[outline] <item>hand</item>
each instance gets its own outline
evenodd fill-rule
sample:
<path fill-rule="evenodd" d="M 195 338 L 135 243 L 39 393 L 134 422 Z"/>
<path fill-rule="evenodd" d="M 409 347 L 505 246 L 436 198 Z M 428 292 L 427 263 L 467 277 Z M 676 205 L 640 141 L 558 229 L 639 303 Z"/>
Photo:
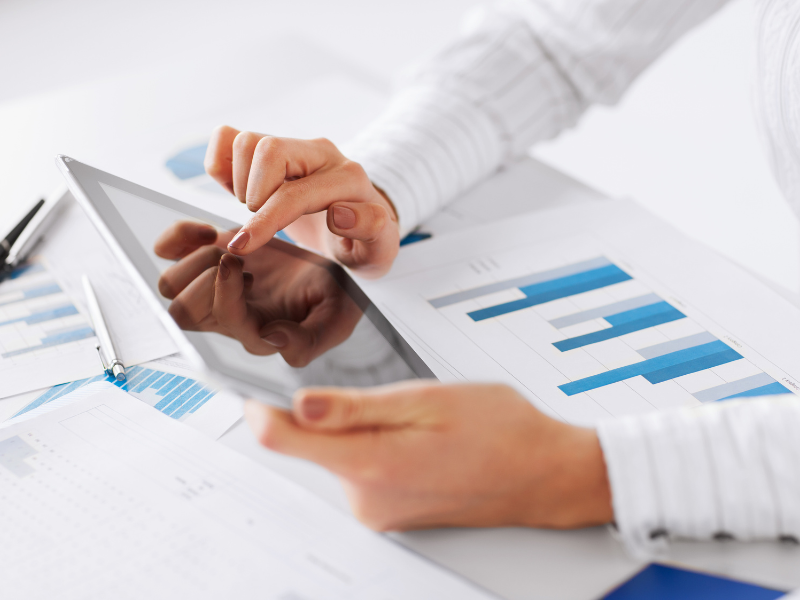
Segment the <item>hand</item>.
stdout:
<path fill-rule="evenodd" d="M 426 382 L 408 383 L 366 390 L 325 388 L 300 390 L 294 398 L 292 414 L 249 401 L 244 414 L 258 439 L 266 448 L 316 462 L 340 477 L 357 518 L 376 530 L 397 530 L 446 526 L 498 526 L 521 525 L 536 527 L 571 528 L 607 523 L 613 518 L 608 480 L 601 448 L 594 430 L 567 425 L 543 415 L 509 387 L 498 385 L 443 385 Z"/>
<path fill-rule="evenodd" d="M 154 251 L 160 257 L 179 261 L 164 272 L 159 281 L 159 290 L 164 297 L 172 300 L 168 311 L 182 329 L 219 332 L 239 340 L 248 352 L 258 355 L 268 355 L 280 352 L 286 362 L 293 367 L 303 367 L 327 350 L 341 343 L 350 336 L 362 313 L 356 304 L 338 285 L 325 268 L 294 257 L 269 245 L 263 246 L 243 258 L 237 258 L 224 250 L 233 236 L 233 232 L 219 233 L 213 227 L 195 222 L 179 221 L 170 226 L 157 240 Z"/>
<path fill-rule="evenodd" d="M 325 139 L 305 140 L 275 137 L 221 126 L 216 129 L 209 144 L 204 164 L 207 172 L 255 213 L 230 242 L 228 248 L 231 253 L 244 257 L 257 250 L 284 228 L 293 239 L 330 256 L 365 277 L 379 277 L 389 270 L 399 248 L 399 229 L 394 208 L 386 196 L 375 188 L 360 165 L 345 158 L 331 142 Z"/>

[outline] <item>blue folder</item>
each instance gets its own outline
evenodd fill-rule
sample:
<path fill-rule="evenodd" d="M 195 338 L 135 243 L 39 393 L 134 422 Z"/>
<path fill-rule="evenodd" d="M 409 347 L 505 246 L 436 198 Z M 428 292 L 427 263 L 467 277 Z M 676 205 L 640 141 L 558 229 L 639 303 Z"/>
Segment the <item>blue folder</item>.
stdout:
<path fill-rule="evenodd" d="M 616 588 L 604 597 L 605 600 L 671 600 L 675 599 L 686 600 L 711 600 L 715 599 L 734 600 L 771 600 L 785 596 L 786 592 L 726 578 L 654 563 L 649 565 L 623 584 Z"/>

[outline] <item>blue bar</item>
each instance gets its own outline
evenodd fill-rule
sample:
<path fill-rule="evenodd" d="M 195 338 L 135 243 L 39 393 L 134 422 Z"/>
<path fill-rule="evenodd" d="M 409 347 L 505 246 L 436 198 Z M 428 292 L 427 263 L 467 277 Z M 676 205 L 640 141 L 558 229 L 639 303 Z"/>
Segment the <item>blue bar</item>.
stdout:
<path fill-rule="evenodd" d="M 9 276 L 10 279 L 15 279 L 23 275 L 28 274 L 39 272 L 43 271 L 44 269 L 42 265 L 38 263 L 33 263 L 33 264 L 17 267 L 16 269 L 12 270 Z"/>
<path fill-rule="evenodd" d="M 721 401 L 739 398 L 773 395 L 788 394 L 792 393 L 791 391 L 778 382 L 770 384 L 736 394 L 721 399 Z"/>
<path fill-rule="evenodd" d="M 701 357 L 645 374 L 644 377 L 652 384 L 656 384 L 700 371 L 708 369 L 741 359 L 743 357 L 733 350 L 729 348 L 727 350 L 707 356 Z"/>
<path fill-rule="evenodd" d="M 181 376 L 174 376 L 164 385 L 158 390 L 157 395 L 162 397 L 168 395 L 176 385 L 180 384 L 186 378 Z"/>
<path fill-rule="evenodd" d="M 94 332 L 91 328 L 83 327 L 83 328 L 72 330 L 43 338 L 39 345 L 27 348 L 20 349 L 2 354 L 3 359 L 23 354 L 40 350 L 45 348 L 59 345 L 92 337 L 94 336 Z"/>
<path fill-rule="evenodd" d="M 123 389 L 128 392 L 135 386 L 136 382 L 142 375 L 150 372 L 150 369 L 144 369 L 139 366 L 134 366 L 126 369 L 126 378 L 123 383 Z"/>
<path fill-rule="evenodd" d="M 453 293 L 437 298 L 428 301 L 435 308 L 442 308 L 447 306 L 509 289 L 520 288 L 541 282 L 548 281 L 610 265 L 610 261 L 604 257 L 599 257 L 589 260 L 549 270 L 489 284 L 466 290 Z"/>
<path fill-rule="evenodd" d="M 634 321 L 628 322 L 580 336 L 559 341 L 553 344 L 556 348 L 563 352 L 615 338 L 624 335 L 666 323 L 685 318 L 684 314 L 668 305 L 670 310 L 659 313 Z"/>
<path fill-rule="evenodd" d="M 47 285 L 31 289 L 24 291 L 24 298 L 27 299 L 42 297 L 48 295 L 59 293 L 62 291 L 58 284 L 49 284 Z"/>
<path fill-rule="evenodd" d="M 467 314 L 476 322 L 506 314 L 559 299 L 598 289 L 632 279 L 629 275 L 614 265 L 553 281 L 520 288 L 522 292 L 526 294 L 526 298 L 505 303 L 471 312 Z"/>
<path fill-rule="evenodd" d="M 564 384 L 559 387 L 566 395 L 570 396 L 602 387 L 639 376 L 658 371 L 674 365 L 683 364 L 698 358 L 722 353 L 731 349 L 718 339 L 717 341 L 653 358 L 637 363 Z"/>
<path fill-rule="evenodd" d="M 183 394 L 189 386 L 194 383 L 192 380 L 181 377 L 176 377 L 170 384 L 173 390 L 161 399 L 155 406 L 157 410 L 161 411 L 168 406 L 177 398 Z M 173 385 L 176 381 L 177 385 Z M 160 391 L 163 392 L 164 388 Z M 180 378 L 180 382 L 177 382 Z"/>
<path fill-rule="evenodd" d="M 199 402 L 188 412 L 194 413 L 215 396 L 217 393 L 212 390 Z"/>
<path fill-rule="evenodd" d="M 703 332 L 696 334 L 638 349 L 637 351 L 645 360 L 688 348 L 712 342 L 718 339 L 708 332 Z"/>
<path fill-rule="evenodd" d="M 617 325 L 621 325 L 659 314 L 667 313 L 671 310 L 675 310 L 670 304 L 664 301 L 660 301 L 655 303 L 647 305 L 605 317 L 605 320 L 613 326 Z"/>
<path fill-rule="evenodd" d="M 632 298 L 572 314 L 557 318 L 549 321 L 552 326 L 558 329 L 600 318 L 659 302 L 661 298 L 655 294 L 651 293 L 646 295 Z"/>
<path fill-rule="evenodd" d="M 163 376 L 163 373 L 156 371 L 152 371 L 150 375 L 143 380 L 138 383 L 131 391 L 133 393 L 140 393 L 145 390 L 149 387 L 158 379 Z"/>
<path fill-rule="evenodd" d="M 176 420 L 181 418 L 185 414 L 201 399 L 207 394 L 207 390 L 201 385 L 192 396 L 187 399 L 175 410 L 168 414 L 169 416 Z"/>
<path fill-rule="evenodd" d="M 187 389 L 186 389 L 168 405 L 161 411 L 168 416 L 170 415 L 181 407 L 181 406 L 198 392 L 202 386 L 199 383 L 195 382 Z"/>
<path fill-rule="evenodd" d="M 176 376 L 168 373 L 164 373 L 160 379 L 150 386 L 154 389 L 159 390 L 172 380 Z"/>
<path fill-rule="evenodd" d="M 72 304 L 58 308 L 32 314 L 27 316 L 0 322 L 0 326 L 4 326 L 10 324 L 24 321 L 29 325 L 48 321 L 67 316 L 78 314 L 77 310 Z"/>
<path fill-rule="evenodd" d="M 33 409 L 48 402 L 56 397 L 60 390 L 70 384 L 60 384 L 52 387 L 37 398 L 32 402 L 24 407 L 15 414 L 14 414 L 12 418 L 28 412 Z"/>

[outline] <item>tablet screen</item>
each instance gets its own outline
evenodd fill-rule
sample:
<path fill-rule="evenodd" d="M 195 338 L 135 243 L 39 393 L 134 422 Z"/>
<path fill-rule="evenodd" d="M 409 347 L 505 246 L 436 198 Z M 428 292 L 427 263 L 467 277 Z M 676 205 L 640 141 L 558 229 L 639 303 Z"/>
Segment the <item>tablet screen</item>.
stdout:
<path fill-rule="evenodd" d="M 434 375 L 340 265 L 278 238 L 239 261 L 242 268 L 236 269 L 223 292 L 218 286 L 216 271 L 230 237 L 239 229 L 235 223 L 70 159 L 65 163 L 104 236 L 110 236 L 134 268 L 136 274 L 175 321 L 211 371 L 253 387 L 289 398 L 297 388 L 310 385 L 371 386 L 419 377 Z"/>

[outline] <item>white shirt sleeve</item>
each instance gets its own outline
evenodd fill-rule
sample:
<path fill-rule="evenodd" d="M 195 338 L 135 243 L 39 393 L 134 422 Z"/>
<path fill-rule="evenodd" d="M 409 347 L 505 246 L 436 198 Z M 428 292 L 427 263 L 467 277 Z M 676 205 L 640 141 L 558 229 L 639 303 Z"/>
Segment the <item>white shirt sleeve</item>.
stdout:
<path fill-rule="evenodd" d="M 403 233 L 410 230 L 436 210 L 510 160 L 523 154 L 533 143 L 550 138 L 574 124 L 590 104 L 615 102 L 640 72 L 681 35 L 725 4 L 728 0 L 508 0 L 474 12 L 462 37 L 432 61 L 418 69 L 405 89 L 394 99 L 386 113 L 353 142 L 344 153 L 362 164 L 374 183 L 383 189 L 395 204 Z"/>
<path fill-rule="evenodd" d="M 635 553 L 648 553 L 669 538 L 760 540 L 782 540 L 796 542 L 800 539 L 800 399 L 795 395 L 742 401 L 728 401 L 700 407 L 603 421 L 598 428 L 611 484 L 616 525 L 623 539 Z"/>

